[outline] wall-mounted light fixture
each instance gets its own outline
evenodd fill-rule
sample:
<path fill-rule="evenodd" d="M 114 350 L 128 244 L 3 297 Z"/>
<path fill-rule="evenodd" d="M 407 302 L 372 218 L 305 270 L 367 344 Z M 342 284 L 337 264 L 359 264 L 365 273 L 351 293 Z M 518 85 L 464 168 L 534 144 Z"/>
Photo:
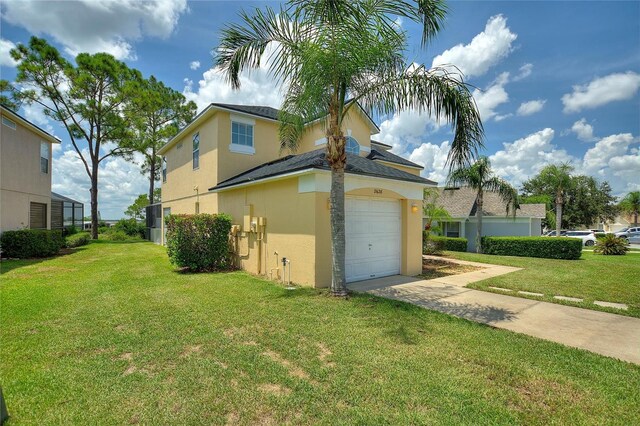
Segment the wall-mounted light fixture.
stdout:
<path fill-rule="evenodd" d="M 412 213 L 417 213 L 418 211 L 418 207 L 414 202 L 411 206 L 411 209 Z"/>

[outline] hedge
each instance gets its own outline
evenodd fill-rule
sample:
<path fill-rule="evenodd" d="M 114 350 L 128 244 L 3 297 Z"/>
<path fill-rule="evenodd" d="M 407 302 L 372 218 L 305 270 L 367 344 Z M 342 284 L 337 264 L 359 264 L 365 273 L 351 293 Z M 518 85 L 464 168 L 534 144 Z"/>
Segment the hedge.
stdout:
<path fill-rule="evenodd" d="M 483 237 L 482 242 L 483 253 L 493 255 L 501 255 L 542 258 L 559 259 L 575 260 L 580 258 L 582 253 L 582 242 L 580 239 L 567 237 Z"/>
<path fill-rule="evenodd" d="M 465 252 L 467 251 L 468 242 L 466 238 L 457 238 L 428 235 L 423 232 L 423 254 L 431 254 L 438 253 L 444 250 L 452 251 Z"/>
<path fill-rule="evenodd" d="M 121 219 L 114 224 L 109 230 L 113 230 L 115 232 L 122 232 L 131 237 L 136 237 L 145 238 L 146 225 L 137 221 L 133 218 L 128 219 Z"/>
<path fill-rule="evenodd" d="M 171 262 L 178 267 L 186 268 L 192 271 L 221 270 L 229 268 L 231 264 L 229 237 L 231 226 L 231 217 L 226 214 L 197 214 L 195 215 L 169 215 L 165 219 L 167 251 Z"/>
<path fill-rule="evenodd" d="M 66 244 L 60 230 L 47 230 L 21 229 L 23 230 L 7 231 L 3 232 L 0 238 L 0 245 L 3 257 L 14 258 L 37 258 L 53 256 Z"/>
<path fill-rule="evenodd" d="M 91 238 L 89 233 L 85 232 L 73 234 L 66 237 L 66 247 L 73 248 L 85 245 L 89 243 Z"/>

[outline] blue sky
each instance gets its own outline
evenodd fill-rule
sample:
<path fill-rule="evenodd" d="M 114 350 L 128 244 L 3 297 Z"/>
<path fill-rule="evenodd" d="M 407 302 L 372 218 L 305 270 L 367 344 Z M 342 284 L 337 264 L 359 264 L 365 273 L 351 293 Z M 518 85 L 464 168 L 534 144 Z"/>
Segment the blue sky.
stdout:
<path fill-rule="evenodd" d="M 451 63 L 459 66 L 472 86 L 486 128 L 486 152 L 499 174 L 518 185 L 550 162 L 570 161 L 578 171 L 610 182 L 617 196 L 640 187 L 640 2 L 451 1 L 444 31 L 424 50 L 419 47 L 419 26 L 405 20 L 399 23 L 410 37 L 407 59 L 430 66 Z M 78 52 L 108 51 L 148 75 L 152 74 L 197 103 L 200 108 L 210 102 L 229 102 L 278 106 L 281 96 L 265 68 L 243 77 L 243 90 L 233 93 L 212 67 L 211 50 L 217 45 L 219 32 L 223 24 L 237 20 L 238 10 L 278 3 L 205 1 L 189 2 L 162 0 L 155 2 L 31 2 L 3 1 L 0 34 L 0 70 L 2 78 L 13 80 L 16 67 L 6 53 L 15 43 L 26 43 L 32 34 L 44 37 L 70 57 Z M 447 124 L 411 111 L 387 117 L 375 117 L 383 132 L 374 138 L 392 144 L 394 151 L 425 166 L 424 176 L 443 182 L 446 175 L 444 164 L 452 135 Z M 118 218 L 138 194 L 146 192 L 147 183 L 136 165 L 117 158 L 102 164 L 100 209 L 104 218 Z M 39 125 L 47 126 L 64 141 L 54 152 L 53 190 L 88 202 L 88 180 L 63 130 L 34 107 L 27 107 L 21 112 Z"/>

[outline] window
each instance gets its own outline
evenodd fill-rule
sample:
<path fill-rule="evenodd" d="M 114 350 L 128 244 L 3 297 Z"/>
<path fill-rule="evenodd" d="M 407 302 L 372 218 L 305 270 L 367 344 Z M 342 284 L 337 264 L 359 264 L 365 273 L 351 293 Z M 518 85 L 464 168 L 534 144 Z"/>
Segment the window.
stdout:
<path fill-rule="evenodd" d="M 30 229 L 47 229 L 47 204 L 42 203 L 30 202 Z"/>
<path fill-rule="evenodd" d="M 50 151 L 49 144 L 46 142 L 41 142 L 40 155 L 40 162 L 41 172 L 47 174 L 48 174 L 49 170 L 49 164 L 50 154 L 49 149 Z"/>
<path fill-rule="evenodd" d="M 194 170 L 199 168 L 199 145 L 200 141 L 199 137 L 199 133 L 195 133 L 193 137 L 193 168 Z"/>
<path fill-rule="evenodd" d="M 167 178 L 167 162 L 166 157 L 162 157 L 162 182 L 166 182 Z"/>
<path fill-rule="evenodd" d="M 16 130 L 16 123 L 4 117 L 2 117 L 2 124 L 3 124 L 10 128 L 14 130 Z"/>
<path fill-rule="evenodd" d="M 254 128 L 253 124 L 243 123 L 242 122 L 232 121 L 232 138 L 230 148 L 231 152 L 246 154 L 254 154 L 255 152 L 253 136 L 253 132 Z"/>
<path fill-rule="evenodd" d="M 460 237 L 460 222 L 446 222 L 444 225 L 444 231 L 446 236 L 448 237 L 452 237 L 456 238 Z"/>
<path fill-rule="evenodd" d="M 347 153 L 356 154 L 354 155 L 359 155 L 360 151 L 360 146 L 356 140 L 353 137 L 349 136 L 346 139 L 346 144 L 345 149 Z"/>

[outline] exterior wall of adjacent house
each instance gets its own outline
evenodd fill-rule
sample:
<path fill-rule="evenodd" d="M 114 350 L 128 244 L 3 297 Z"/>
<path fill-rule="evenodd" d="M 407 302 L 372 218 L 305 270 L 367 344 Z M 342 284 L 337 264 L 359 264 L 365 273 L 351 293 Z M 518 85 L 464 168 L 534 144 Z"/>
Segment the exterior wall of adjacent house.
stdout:
<path fill-rule="evenodd" d="M 513 219 L 508 217 L 497 218 L 493 217 L 491 218 L 483 217 L 482 236 L 541 236 L 540 219 L 520 218 Z M 465 236 L 468 240 L 468 251 L 476 251 L 477 220 L 474 218 L 469 220 L 465 224 Z M 537 225 L 532 224 L 534 220 L 537 221 Z"/>
<path fill-rule="evenodd" d="M 33 202 L 47 204 L 47 229 L 51 227 L 51 177 L 52 137 L 31 127 L 26 125 L 18 118 L 2 109 L 1 112 L 2 118 L 15 123 L 15 130 L 4 123 L 0 124 L 0 232 L 30 227 L 30 204 Z M 41 142 L 49 145 L 49 156 L 48 173 L 42 173 L 40 165 Z"/>

